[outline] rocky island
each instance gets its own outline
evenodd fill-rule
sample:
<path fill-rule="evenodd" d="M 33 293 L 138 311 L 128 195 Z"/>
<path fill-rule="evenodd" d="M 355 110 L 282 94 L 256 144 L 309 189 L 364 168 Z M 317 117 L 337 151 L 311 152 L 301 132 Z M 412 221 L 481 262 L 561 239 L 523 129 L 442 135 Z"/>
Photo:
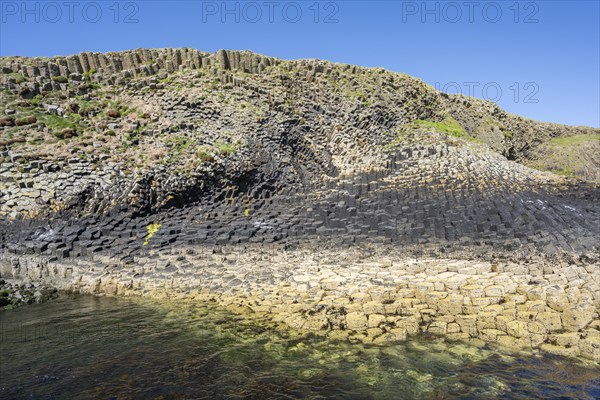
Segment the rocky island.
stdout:
<path fill-rule="evenodd" d="M 600 361 L 600 129 L 537 122 L 505 112 L 495 104 L 469 97 L 439 93 L 419 79 L 378 68 L 367 68 L 315 60 L 286 61 L 244 51 L 203 52 L 186 49 L 143 49 L 114 53 L 89 53 L 53 58 L 0 57 L 0 279 L 26 286 L 38 302 L 54 290 L 110 296 L 137 296 L 193 303 L 211 303 L 286 327 L 354 342 L 389 343 L 424 333 L 459 339 L 478 339 L 512 349 L 539 349 L 545 352 Z M 6 290 L 0 298 L 5 309 L 17 305 Z"/>

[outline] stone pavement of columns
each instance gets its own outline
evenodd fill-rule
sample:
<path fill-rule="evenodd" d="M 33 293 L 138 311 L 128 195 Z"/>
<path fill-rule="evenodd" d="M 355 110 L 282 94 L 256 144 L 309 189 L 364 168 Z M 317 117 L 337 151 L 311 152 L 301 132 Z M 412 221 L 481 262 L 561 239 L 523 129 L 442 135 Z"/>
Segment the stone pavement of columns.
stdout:
<path fill-rule="evenodd" d="M 406 258 L 390 247 L 374 245 L 354 246 L 340 252 L 335 249 L 307 244 L 287 251 L 284 246 L 243 245 L 211 247 L 188 246 L 176 249 L 153 251 L 126 264 L 104 256 L 50 262 L 40 257 L 4 254 L 0 267 L 1 276 L 42 282 L 70 291 L 103 295 L 138 296 L 179 299 L 183 302 L 209 301 L 236 312 L 283 323 L 289 327 L 354 341 L 384 343 L 403 340 L 419 333 L 442 335 L 456 339 L 476 338 L 514 350 L 531 349 L 600 361 L 600 270 L 598 260 L 581 262 L 574 258 L 571 262 L 542 259 L 516 262 Z"/>

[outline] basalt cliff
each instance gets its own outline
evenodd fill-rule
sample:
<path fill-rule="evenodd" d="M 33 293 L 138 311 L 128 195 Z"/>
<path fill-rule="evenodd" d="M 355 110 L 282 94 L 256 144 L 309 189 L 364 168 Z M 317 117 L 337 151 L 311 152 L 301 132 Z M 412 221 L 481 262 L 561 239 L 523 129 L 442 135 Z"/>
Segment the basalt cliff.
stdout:
<path fill-rule="evenodd" d="M 73 291 L 102 294 L 162 296 L 214 301 L 237 312 L 249 312 L 289 327 L 362 341 L 387 342 L 424 332 L 465 339 L 476 338 L 514 348 L 538 348 L 560 354 L 600 359 L 599 278 L 600 221 L 600 129 L 537 122 L 510 114 L 488 101 L 441 93 L 416 78 L 378 68 L 366 68 L 315 60 L 282 60 L 243 51 L 202 52 L 190 49 L 144 49 L 114 53 L 89 53 L 53 58 L 0 57 L 0 228 L 0 278 L 26 280 Z"/>

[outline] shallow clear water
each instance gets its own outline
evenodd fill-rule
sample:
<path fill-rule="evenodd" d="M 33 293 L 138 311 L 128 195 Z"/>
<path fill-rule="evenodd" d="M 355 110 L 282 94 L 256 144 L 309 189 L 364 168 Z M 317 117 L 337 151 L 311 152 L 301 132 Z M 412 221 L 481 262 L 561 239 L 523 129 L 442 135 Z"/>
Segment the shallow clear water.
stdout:
<path fill-rule="evenodd" d="M 505 399 L 562 398 L 591 399 L 600 397 L 600 367 L 556 357 L 508 356 L 489 348 L 425 338 L 385 347 L 359 345 L 313 337 L 302 337 L 290 332 L 278 332 L 251 324 L 238 317 L 210 307 L 186 308 L 159 307 L 136 300 L 78 296 L 0 313 L 0 399 L 126 399 L 149 398 L 170 399 L 207 398 L 258 399 L 262 398 L 411 399 Z"/>

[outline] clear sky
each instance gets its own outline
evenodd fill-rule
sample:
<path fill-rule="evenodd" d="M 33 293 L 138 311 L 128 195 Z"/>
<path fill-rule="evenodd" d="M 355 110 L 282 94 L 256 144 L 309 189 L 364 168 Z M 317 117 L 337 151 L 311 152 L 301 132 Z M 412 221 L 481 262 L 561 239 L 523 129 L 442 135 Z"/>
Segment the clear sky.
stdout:
<path fill-rule="evenodd" d="M 460 92 L 495 101 L 507 111 L 537 120 L 600 127 L 600 1 L 469 1 L 352 1 L 280 0 L 234 1 L 118 1 L 82 1 L 68 0 L 46 1 L 0 1 L 0 55 L 42 56 L 65 55 L 85 51 L 114 51 L 145 47 L 190 47 L 212 52 L 221 49 L 245 49 L 285 59 L 316 58 L 367 66 L 378 66 L 419 77 L 437 88 L 452 93 Z"/>

